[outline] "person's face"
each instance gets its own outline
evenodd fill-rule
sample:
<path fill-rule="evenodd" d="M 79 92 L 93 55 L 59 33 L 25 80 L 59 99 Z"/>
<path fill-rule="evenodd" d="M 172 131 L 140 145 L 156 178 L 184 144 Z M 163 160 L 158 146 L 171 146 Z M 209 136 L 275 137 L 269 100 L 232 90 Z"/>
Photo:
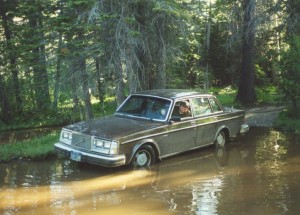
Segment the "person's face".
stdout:
<path fill-rule="evenodd" d="M 180 106 L 180 110 L 182 114 L 183 113 L 188 112 L 188 107 L 182 106 Z"/>

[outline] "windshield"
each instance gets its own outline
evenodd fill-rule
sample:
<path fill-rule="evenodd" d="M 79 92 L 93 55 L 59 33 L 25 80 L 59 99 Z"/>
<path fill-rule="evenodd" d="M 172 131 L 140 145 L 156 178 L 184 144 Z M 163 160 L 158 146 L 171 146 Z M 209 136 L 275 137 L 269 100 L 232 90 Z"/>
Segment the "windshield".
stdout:
<path fill-rule="evenodd" d="M 169 111 L 169 106 L 170 108 L 171 101 L 159 98 L 154 97 L 140 96 L 134 95 L 127 99 L 123 105 L 118 109 L 116 113 L 119 114 L 129 115 L 138 117 L 147 118 L 155 120 L 165 120 Z"/>

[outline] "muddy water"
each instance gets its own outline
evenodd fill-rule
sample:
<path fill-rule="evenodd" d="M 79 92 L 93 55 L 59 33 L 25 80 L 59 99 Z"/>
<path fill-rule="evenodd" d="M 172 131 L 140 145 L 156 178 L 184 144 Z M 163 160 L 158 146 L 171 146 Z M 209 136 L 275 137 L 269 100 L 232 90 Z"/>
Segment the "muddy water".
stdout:
<path fill-rule="evenodd" d="M 300 208 L 300 144 L 294 139 L 272 130 L 260 129 L 253 129 L 246 135 L 233 142 L 224 150 L 217 151 L 212 147 L 174 157 L 145 170 L 132 170 L 125 168 L 110 169 L 89 165 L 78 165 L 67 160 L 52 160 L 40 162 L 18 161 L 6 164 L 0 164 L 0 214 L 10 215 L 17 214 L 113 214 L 215 214 L 226 215 L 237 214 L 242 215 L 247 214 L 264 215 L 299 214 Z"/>

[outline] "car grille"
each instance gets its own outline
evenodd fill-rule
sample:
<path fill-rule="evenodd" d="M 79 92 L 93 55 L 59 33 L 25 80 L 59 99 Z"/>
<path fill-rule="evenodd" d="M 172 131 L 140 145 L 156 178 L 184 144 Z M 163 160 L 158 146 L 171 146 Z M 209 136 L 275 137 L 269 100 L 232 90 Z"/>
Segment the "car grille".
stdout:
<path fill-rule="evenodd" d="M 91 150 L 91 137 L 88 135 L 78 134 L 74 134 L 73 132 L 72 138 L 72 142 L 71 144 L 72 146 L 84 149 Z"/>

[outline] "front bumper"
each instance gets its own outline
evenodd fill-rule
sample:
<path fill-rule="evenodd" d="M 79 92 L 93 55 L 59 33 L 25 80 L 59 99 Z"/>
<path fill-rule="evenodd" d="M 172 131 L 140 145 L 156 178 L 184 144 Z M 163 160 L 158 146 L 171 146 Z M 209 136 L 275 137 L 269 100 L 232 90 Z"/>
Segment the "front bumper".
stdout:
<path fill-rule="evenodd" d="M 238 133 L 243 134 L 249 131 L 249 126 L 246 124 L 242 124 L 240 130 L 240 132 Z"/>
<path fill-rule="evenodd" d="M 77 150 L 59 142 L 54 144 L 54 148 L 58 153 L 62 154 L 67 157 L 78 162 L 84 162 L 92 164 L 101 165 L 99 166 L 114 167 L 124 165 L 126 161 L 126 159 L 125 155 L 108 156 L 96 154 L 91 153 Z"/>

